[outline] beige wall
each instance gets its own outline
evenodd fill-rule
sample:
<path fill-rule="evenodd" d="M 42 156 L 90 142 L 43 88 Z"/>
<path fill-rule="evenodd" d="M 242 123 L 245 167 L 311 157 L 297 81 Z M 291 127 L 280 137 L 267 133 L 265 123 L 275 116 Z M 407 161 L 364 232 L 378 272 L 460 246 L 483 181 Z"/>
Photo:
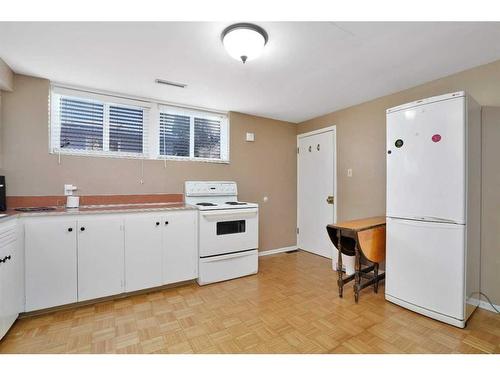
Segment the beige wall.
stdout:
<path fill-rule="evenodd" d="M 14 74 L 8 65 L 0 58 L 0 90 L 4 90 L 9 91 L 13 90 L 14 84 Z"/>
<path fill-rule="evenodd" d="M 483 106 L 500 106 L 500 61 L 485 65 L 424 84 L 419 86 L 306 121 L 298 125 L 298 134 L 332 125 L 337 125 L 338 175 L 338 214 L 339 220 L 375 215 L 383 215 L 385 210 L 386 175 L 385 154 L 385 109 L 422 98 L 465 89 Z M 500 225 L 498 218 L 500 199 L 500 181 L 498 177 L 498 160 L 500 160 L 500 135 L 498 117 L 494 117 L 496 122 L 485 124 L 488 139 L 484 138 L 483 155 L 485 166 L 483 180 L 483 206 L 489 208 L 483 215 L 482 246 L 482 290 L 492 298 L 496 304 L 500 304 L 500 243 L 499 239 Z M 348 168 L 353 168 L 353 176 L 349 179 L 346 172 Z M 498 217 L 494 220 L 490 219 L 492 214 Z M 493 213 L 492 207 L 497 208 Z"/>
<path fill-rule="evenodd" d="M 128 159 L 62 156 L 60 166 L 56 156 L 48 153 L 48 104 L 49 84 L 47 80 L 15 74 L 15 91 L 3 93 L 2 131 L 3 145 L 3 172 L 6 176 L 8 195 L 59 195 L 63 193 L 63 184 L 70 183 L 78 185 L 80 195 L 103 194 L 182 193 L 184 180 L 234 180 L 238 183 L 240 199 L 260 203 L 260 251 L 296 245 L 296 125 L 289 123 L 236 113 L 230 113 L 230 165 L 198 162 L 168 161 L 165 169 L 163 161 L 144 160 L 144 184 L 140 185 L 141 169 L 141 160 Z M 256 142 L 245 142 L 246 131 L 255 133 Z M 269 198 L 268 202 L 263 202 L 264 195 Z"/>
<path fill-rule="evenodd" d="M 483 202 L 482 209 L 482 283 L 482 291 L 492 298 L 496 304 L 500 304 L 500 168 L 499 164 L 500 158 L 500 152 L 499 148 L 500 140 L 500 107 L 483 107 L 482 118 L 483 157 L 482 170 L 482 198 Z"/>

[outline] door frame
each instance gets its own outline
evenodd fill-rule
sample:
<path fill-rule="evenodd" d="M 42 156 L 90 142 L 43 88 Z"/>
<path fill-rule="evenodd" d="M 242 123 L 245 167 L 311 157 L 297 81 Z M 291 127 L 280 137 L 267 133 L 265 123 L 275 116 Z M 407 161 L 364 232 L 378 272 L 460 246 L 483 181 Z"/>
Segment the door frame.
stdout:
<path fill-rule="evenodd" d="M 334 155 L 333 170 L 334 182 L 333 180 L 334 198 L 334 214 L 333 216 L 335 224 L 337 221 L 337 208 L 338 204 L 337 187 L 337 159 L 337 136 L 336 125 L 332 125 L 327 127 L 326 127 L 315 130 L 309 132 L 303 133 L 297 135 L 297 150 L 299 149 L 299 142 L 301 138 L 305 138 L 309 136 L 325 133 L 331 131 L 333 132 L 333 153 Z M 299 153 L 297 152 L 297 211 L 297 220 L 296 227 L 299 228 L 299 214 L 300 216 L 299 207 Z M 299 247 L 299 233 L 296 233 L 296 239 L 297 247 Z"/>

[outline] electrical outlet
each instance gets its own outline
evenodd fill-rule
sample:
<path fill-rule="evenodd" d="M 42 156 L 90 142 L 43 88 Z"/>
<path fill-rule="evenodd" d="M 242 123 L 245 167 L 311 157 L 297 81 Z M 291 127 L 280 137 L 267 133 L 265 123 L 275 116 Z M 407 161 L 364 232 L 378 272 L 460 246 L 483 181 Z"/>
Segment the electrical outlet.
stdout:
<path fill-rule="evenodd" d="M 347 170 L 347 175 L 348 177 L 352 177 L 352 169 L 350 168 L 348 169 Z"/>

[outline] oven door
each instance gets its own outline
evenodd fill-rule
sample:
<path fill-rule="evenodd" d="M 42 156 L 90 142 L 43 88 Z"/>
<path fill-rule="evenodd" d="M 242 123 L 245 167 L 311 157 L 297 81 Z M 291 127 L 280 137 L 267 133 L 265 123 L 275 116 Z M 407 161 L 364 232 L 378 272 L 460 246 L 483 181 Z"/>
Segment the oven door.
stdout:
<path fill-rule="evenodd" d="M 200 257 L 207 257 L 216 255 L 225 254 L 248 250 L 257 249 L 258 245 L 258 208 L 251 208 L 247 209 L 237 209 L 200 211 L 199 238 Z"/>

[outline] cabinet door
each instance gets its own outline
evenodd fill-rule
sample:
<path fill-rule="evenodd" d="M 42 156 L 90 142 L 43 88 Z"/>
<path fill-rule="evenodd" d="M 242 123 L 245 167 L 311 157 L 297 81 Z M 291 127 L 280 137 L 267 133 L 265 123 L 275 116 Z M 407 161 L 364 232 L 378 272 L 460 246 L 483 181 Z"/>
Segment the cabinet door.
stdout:
<path fill-rule="evenodd" d="M 0 338 L 5 334 L 15 321 L 20 311 L 19 300 L 19 296 L 21 292 L 19 289 L 19 282 L 18 278 L 19 272 L 18 267 L 19 265 L 18 252 L 16 252 L 16 241 L 6 246 L 0 248 L 0 259 L 5 259 L 5 262 L 0 263 L 0 334 Z"/>
<path fill-rule="evenodd" d="M 125 290 L 128 292 L 162 285 L 162 231 L 163 225 L 161 217 L 148 214 L 127 215 L 125 219 Z"/>
<path fill-rule="evenodd" d="M 25 257 L 26 311 L 30 311 L 77 302 L 77 257 L 76 234 L 76 221 L 64 218 L 44 218 L 26 221 L 25 228 Z"/>
<path fill-rule="evenodd" d="M 103 215 L 100 217 L 93 217 L 83 218 L 78 220 L 78 300 L 82 301 L 107 296 L 118 294 L 124 292 L 124 243 L 123 220 L 119 217 Z"/>
<path fill-rule="evenodd" d="M 174 211 L 163 216 L 164 235 L 163 236 L 163 283 L 166 284 L 194 279 L 197 277 L 198 254 L 198 237 L 197 229 L 198 211 Z"/>
<path fill-rule="evenodd" d="M 0 224 L 0 316 L 0 339 L 4 336 L 16 319 L 21 309 L 19 298 L 22 292 L 23 281 L 18 278 L 23 274 L 21 269 L 17 269 L 21 264 L 22 259 L 18 259 L 20 254 L 17 248 L 17 220 L 13 220 Z"/>

